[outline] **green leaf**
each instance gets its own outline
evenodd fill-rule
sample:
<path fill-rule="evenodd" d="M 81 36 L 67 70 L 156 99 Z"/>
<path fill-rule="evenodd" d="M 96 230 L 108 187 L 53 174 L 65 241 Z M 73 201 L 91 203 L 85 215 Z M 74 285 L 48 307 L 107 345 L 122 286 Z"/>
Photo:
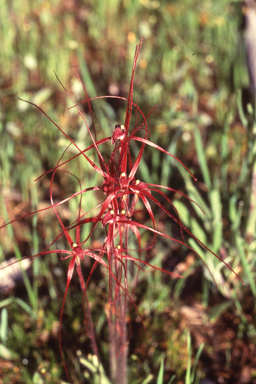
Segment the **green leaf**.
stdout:
<path fill-rule="evenodd" d="M 0 344 L 0 357 L 6 360 L 14 360 L 18 358 L 18 354 L 12 351 L 2 344 Z"/>
<path fill-rule="evenodd" d="M 203 175 L 204 181 L 209 190 L 210 188 L 211 190 L 211 179 L 209 169 L 207 163 L 205 152 L 205 149 L 204 149 L 202 140 L 200 132 L 198 128 L 196 126 L 195 128 L 195 141 L 196 149 L 200 167 Z"/>
<path fill-rule="evenodd" d="M 7 308 L 3 308 L 1 312 L 0 332 L 0 338 L 4 345 L 7 339 L 8 327 L 8 313 Z"/>
<path fill-rule="evenodd" d="M 158 376 L 157 380 L 157 384 L 163 384 L 164 374 L 164 361 L 162 358 L 161 363 Z"/>
<path fill-rule="evenodd" d="M 207 238 L 206 234 L 204 230 L 199 224 L 196 219 L 192 218 L 191 221 L 191 227 L 193 235 L 197 237 L 203 244 L 206 244 L 207 242 Z"/>
<path fill-rule="evenodd" d="M 190 223 L 190 216 L 189 212 L 187 208 L 182 202 L 178 200 L 174 200 L 174 202 L 173 203 L 178 212 L 180 216 L 180 219 L 183 224 L 188 227 Z"/>
<path fill-rule="evenodd" d="M 231 300 L 226 302 L 215 305 L 210 311 L 209 316 L 209 320 L 212 322 L 216 321 L 232 304 Z"/>

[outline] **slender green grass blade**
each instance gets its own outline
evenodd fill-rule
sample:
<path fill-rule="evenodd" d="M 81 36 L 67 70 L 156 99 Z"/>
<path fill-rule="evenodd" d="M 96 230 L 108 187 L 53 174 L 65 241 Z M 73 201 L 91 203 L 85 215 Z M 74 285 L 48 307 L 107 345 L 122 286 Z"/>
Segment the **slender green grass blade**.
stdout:
<path fill-rule="evenodd" d="M 240 256 L 243 267 L 251 288 L 253 294 L 256 299 L 256 290 L 255 277 L 249 264 L 248 263 L 246 253 L 245 255 L 244 241 L 237 233 L 236 238 L 236 242 L 237 246 Z"/>
<path fill-rule="evenodd" d="M 223 241 L 223 235 L 222 228 L 223 230 L 222 217 L 222 208 L 220 192 L 218 184 L 218 182 L 215 177 L 214 183 L 216 186 L 214 189 L 209 192 L 211 204 L 213 215 L 213 245 L 212 249 L 216 254 L 220 248 Z"/>
<path fill-rule="evenodd" d="M 188 356 L 187 363 L 187 367 L 185 380 L 185 384 L 191 384 L 191 357 L 192 353 L 191 346 L 191 337 L 189 331 L 187 333 L 187 352 Z"/>
<path fill-rule="evenodd" d="M 195 144 L 200 167 L 203 175 L 204 181 L 209 190 L 210 190 L 212 186 L 211 183 L 211 179 L 209 169 L 207 163 L 205 152 L 200 132 L 198 128 L 196 126 L 194 130 L 195 134 Z"/>
<path fill-rule="evenodd" d="M 239 116 L 244 127 L 247 128 L 248 128 L 248 121 L 245 116 L 243 109 L 242 100 L 242 94 L 241 90 L 238 90 L 238 95 L 237 99 L 238 107 Z"/>
<path fill-rule="evenodd" d="M 157 384 L 163 384 L 164 374 L 164 361 L 162 358 L 161 363 L 157 379 Z"/>
<path fill-rule="evenodd" d="M 16 303 L 32 317 L 35 318 L 36 316 L 35 312 L 34 312 L 33 308 L 32 308 L 25 302 L 19 298 L 15 298 L 14 301 Z"/>
<path fill-rule="evenodd" d="M 190 384 L 196 383 L 195 382 L 195 378 L 197 366 L 199 359 L 204 348 L 204 344 L 205 346 L 204 342 L 203 344 L 201 344 L 197 352 L 194 362 L 191 375 Z"/>
<path fill-rule="evenodd" d="M 7 308 L 3 308 L 1 311 L 0 326 L 0 338 L 3 344 L 5 344 L 7 339 L 8 331 L 8 313 Z"/>
<path fill-rule="evenodd" d="M 154 377 L 151 373 L 147 378 L 143 380 L 142 384 L 149 384 L 153 379 Z"/>

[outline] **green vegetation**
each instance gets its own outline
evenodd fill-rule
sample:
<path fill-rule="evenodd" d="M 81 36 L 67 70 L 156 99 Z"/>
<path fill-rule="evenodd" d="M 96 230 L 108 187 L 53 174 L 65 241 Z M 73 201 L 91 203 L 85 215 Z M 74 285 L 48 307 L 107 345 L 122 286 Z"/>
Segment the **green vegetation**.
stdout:
<path fill-rule="evenodd" d="M 0 0 L 0 32 L 1 36 L 0 71 L 0 166 L 1 177 L 0 224 L 49 205 L 49 186 L 51 178 L 48 174 L 35 183 L 36 178 L 56 165 L 68 142 L 43 114 L 17 97 L 36 103 L 82 148 L 91 143 L 86 129 L 75 109 L 69 109 L 71 102 L 54 75 L 53 70 L 78 102 L 86 98 L 76 74 L 78 70 L 90 97 L 112 94 L 127 97 L 135 45 L 144 37 L 134 81 L 134 99 L 146 116 L 157 103 L 157 108 L 148 120 L 152 140 L 180 159 L 198 179 L 197 183 L 173 160 L 150 148 L 146 148 L 139 170 L 143 181 L 166 185 L 185 193 L 202 207 L 204 213 L 177 194 L 168 193 L 186 226 L 205 244 L 229 263 L 245 282 L 244 287 L 225 266 L 207 252 L 203 252 L 192 239 L 189 243 L 207 263 L 216 283 L 217 288 L 208 271 L 193 253 L 175 243 L 159 238 L 155 247 L 148 252 L 147 259 L 159 267 L 182 274 L 188 279 L 175 279 L 147 267 L 140 274 L 134 299 L 143 318 L 146 332 L 136 311 L 130 305 L 129 383 L 199 383 L 204 378 L 216 382 L 220 376 L 224 383 L 256 383 L 255 252 L 256 248 L 255 227 L 256 222 L 255 187 L 252 183 L 255 166 L 255 120 L 252 109 L 247 108 L 239 88 L 248 86 L 248 78 L 242 53 L 241 12 L 240 2 L 204 0 L 162 1 L 151 0 L 21 1 Z M 29 271 L 23 270 L 23 281 L 16 282 L 16 287 L 0 291 L 0 379 L 5 383 L 63 383 L 65 376 L 60 356 L 58 340 L 59 315 L 66 282 L 68 263 L 55 254 L 35 259 Z M 89 338 L 85 331 L 78 278 L 73 277 L 67 299 L 63 320 L 63 347 L 72 383 L 97 383 L 99 379 L 94 372 L 95 360 L 90 354 Z M 53 212 L 45 211 L 0 230 L 0 263 L 14 256 L 18 259 L 41 252 L 59 233 L 60 229 Z M 99 268 L 94 274 L 88 288 L 88 295 L 103 365 L 100 369 L 106 383 L 109 377 L 106 314 L 108 276 Z M 123 124 L 126 102 L 103 99 L 92 102 L 97 138 L 111 136 L 115 123 Z M 77 180 L 66 172 L 58 172 L 53 185 L 54 200 L 58 201 L 75 192 L 78 187 Z M 79 157 L 65 168 L 79 177 L 84 188 L 97 184 L 97 174 Z M 180 230 L 154 207 L 154 212 L 159 227 L 172 237 L 180 238 Z M 78 200 L 73 199 L 60 209 L 68 224 L 77 218 L 72 216 Z M 88 211 L 97 204 L 97 194 L 82 200 L 82 211 Z M 92 241 L 95 247 L 102 240 L 100 231 L 95 231 Z M 85 260 L 84 272 L 88 275 L 92 264 Z M 91 123 L 90 112 L 85 108 L 86 120 Z M 58 248 L 66 247 L 62 238 L 58 241 Z M 140 147 L 133 143 L 134 154 Z M 70 158 L 76 153 L 69 149 Z"/>

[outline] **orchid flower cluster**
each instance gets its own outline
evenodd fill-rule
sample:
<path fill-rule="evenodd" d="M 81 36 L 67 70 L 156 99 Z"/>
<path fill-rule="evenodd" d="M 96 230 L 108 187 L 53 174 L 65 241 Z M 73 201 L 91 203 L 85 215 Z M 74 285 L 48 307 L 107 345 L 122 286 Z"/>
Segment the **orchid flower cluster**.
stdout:
<path fill-rule="evenodd" d="M 148 119 L 155 107 L 146 117 L 133 99 L 133 87 L 135 71 L 143 39 L 136 48 L 133 64 L 128 99 L 117 96 L 103 96 L 95 98 L 114 97 L 121 99 L 127 102 L 126 116 L 123 124 L 116 124 L 111 136 L 98 140 L 88 125 L 81 110 L 68 91 L 63 87 L 77 109 L 86 126 L 92 142 L 87 148 L 82 150 L 40 107 L 36 106 L 59 130 L 77 150 L 78 154 L 67 161 L 62 161 L 65 151 L 54 168 L 45 173 L 52 173 L 50 188 L 50 198 L 51 204 L 47 209 L 53 210 L 59 222 L 61 229 L 59 236 L 45 249 L 37 255 L 29 256 L 33 258 L 52 253 L 61 254 L 61 259 L 70 259 L 67 275 L 67 281 L 60 316 L 60 327 L 59 340 L 61 354 L 67 377 L 69 376 L 64 359 L 61 341 L 61 326 L 64 307 L 67 294 L 74 273 L 75 267 L 77 272 L 83 294 L 83 310 L 86 321 L 88 334 L 91 339 L 93 352 L 99 357 L 94 329 L 87 296 L 87 287 L 94 269 L 100 264 L 107 270 L 109 279 L 108 306 L 107 316 L 110 342 L 110 372 L 111 380 L 117 384 L 126 382 L 126 361 L 128 352 L 127 331 L 127 316 L 128 302 L 132 303 L 138 312 L 129 284 L 129 270 L 136 265 L 137 281 L 139 271 L 143 270 L 143 266 L 148 266 L 176 277 L 183 277 L 152 265 L 143 259 L 143 254 L 154 246 L 158 235 L 176 242 L 187 247 L 194 252 L 192 248 L 185 243 L 183 234 L 186 233 L 225 264 L 232 270 L 222 259 L 208 248 L 182 224 L 178 212 L 173 203 L 162 190 L 172 191 L 180 194 L 196 204 L 193 200 L 181 192 L 166 186 L 144 182 L 135 177 L 142 158 L 145 146 L 149 146 L 175 159 L 195 178 L 185 165 L 173 155 L 164 149 L 150 141 L 150 133 L 148 127 Z M 101 185 L 83 189 L 80 185 L 80 190 L 61 202 L 54 203 L 52 190 L 55 174 L 66 163 L 73 160 L 81 155 L 102 178 Z M 159 207 L 163 212 L 179 225 L 181 232 L 181 240 L 175 239 L 157 229 L 157 225 L 151 203 Z M 77 221 L 68 226 L 64 225 L 61 216 L 58 212 L 58 207 L 76 196 L 80 196 L 80 202 Z M 81 198 L 94 191 L 102 191 L 103 199 L 95 208 L 98 214 L 89 216 L 93 210 L 82 215 Z M 99 248 L 86 248 L 89 239 L 100 224 L 105 232 L 104 240 Z M 86 257 L 91 257 L 94 261 L 89 277 L 84 280 L 81 264 Z M 49 249 L 61 236 L 65 236 L 70 249 Z M 110 141 L 113 149 L 108 159 L 104 159 L 99 147 Z M 142 235 L 144 231 L 149 231 L 153 234 L 151 243 L 142 249 Z M 142 211 L 147 213 L 151 224 L 147 225 L 136 221 L 136 215 Z M 132 155 L 131 144 L 133 140 L 140 144 L 139 154 L 134 159 Z M 89 234 L 85 239 L 81 239 L 81 230 L 84 225 L 90 226 Z M 92 115 L 91 100 L 88 96 L 84 87 L 86 98 L 82 103 L 86 103 Z M 98 159 L 98 164 L 89 158 L 88 151 L 95 151 Z M 131 116 L 134 110 L 136 115 L 134 128 L 130 129 Z M 172 208 L 172 212 L 156 198 L 157 194 Z M 75 239 L 71 239 L 70 230 L 75 229 Z M 131 249 L 130 243 L 137 244 L 137 250 Z"/>

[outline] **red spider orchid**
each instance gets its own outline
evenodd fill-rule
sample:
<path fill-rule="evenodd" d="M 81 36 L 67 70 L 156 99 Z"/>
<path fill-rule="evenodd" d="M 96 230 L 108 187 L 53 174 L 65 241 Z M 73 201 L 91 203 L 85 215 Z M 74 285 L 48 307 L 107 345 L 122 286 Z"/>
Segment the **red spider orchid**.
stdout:
<path fill-rule="evenodd" d="M 69 376 L 65 363 L 61 339 L 61 327 L 65 301 L 76 268 L 83 296 L 83 309 L 94 353 L 98 355 L 87 295 L 87 287 L 93 272 L 99 263 L 107 270 L 109 281 L 109 299 L 107 315 L 108 320 L 110 344 L 110 368 L 112 381 L 116 384 L 126 384 L 126 361 L 128 352 L 127 341 L 127 321 L 128 299 L 137 308 L 131 294 L 130 277 L 134 275 L 133 265 L 138 266 L 138 271 L 134 282 L 138 281 L 138 274 L 144 265 L 177 277 L 181 277 L 151 264 L 142 259 L 142 251 L 146 251 L 154 246 L 158 235 L 170 239 L 195 252 L 190 246 L 185 243 L 184 233 L 196 240 L 199 245 L 211 253 L 221 261 L 242 281 L 229 265 L 207 247 L 183 225 L 178 212 L 170 198 L 166 196 L 162 189 L 172 192 L 178 193 L 198 206 L 197 203 L 181 192 L 167 186 L 145 182 L 135 179 L 146 145 L 174 158 L 195 178 L 186 166 L 172 154 L 150 141 L 150 135 L 148 127 L 148 120 L 154 108 L 146 117 L 133 99 L 134 75 L 142 42 L 142 38 L 140 43 L 136 48 L 132 71 L 128 98 L 116 97 L 127 102 L 124 124 L 117 124 L 111 136 L 98 140 L 94 128 L 90 129 L 79 107 L 70 94 L 57 78 L 76 108 L 86 126 L 92 141 L 91 145 L 82 150 L 40 107 L 36 106 L 77 149 L 78 154 L 67 160 L 62 162 L 65 151 L 54 168 L 40 176 L 52 172 L 50 187 L 50 207 L 27 214 L 4 225 L 5 226 L 17 220 L 47 209 L 53 209 L 61 228 L 61 233 L 52 243 L 39 254 L 31 256 L 31 258 L 52 253 L 60 254 L 62 260 L 70 259 L 67 275 L 67 281 L 60 313 L 60 328 L 59 339 L 61 355 L 67 377 Z M 65 164 L 77 158 L 81 155 L 103 179 L 101 185 L 83 189 L 79 181 L 80 190 L 56 204 L 53 200 L 53 183 L 56 172 Z M 154 213 L 151 204 L 156 205 L 180 227 L 182 240 L 175 239 L 158 230 Z M 65 226 L 57 207 L 80 195 L 80 200 L 77 219 L 70 226 Z M 81 210 L 81 198 L 90 192 L 94 192 L 102 190 L 104 199 L 95 207 L 82 216 Z M 94 249 L 84 249 L 87 242 L 95 233 L 97 224 L 101 224 L 105 233 L 105 237 L 100 248 Z M 85 284 L 81 263 L 87 255 L 95 261 Z M 48 250 L 62 235 L 65 236 L 71 250 Z M 143 210 L 149 217 L 151 226 L 136 221 L 136 214 L 142 211 L 138 204 L 143 204 Z M 142 250 L 141 231 L 150 231 L 153 235 L 152 242 Z M 103 156 L 99 147 L 110 141 L 114 147 L 107 161 Z M 133 161 L 130 145 L 132 140 L 138 142 L 141 146 L 137 157 Z M 83 225 L 91 226 L 88 237 L 81 240 L 80 233 Z M 89 98 L 85 88 L 86 99 L 82 102 L 86 102 L 92 115 L 91 100 L 112 96 L 102 96 L 94 98 Z M 130 245 L 131 235 L 138 246 L 137 253 L 138 257 L 132 256 L 133 249 Z M 87 153 L 92 150 L 96 151 L 98 163 L 94 162 Z M 133 109 L 136 113 L 134 128 L 130 131 L 131 118 Z M 157 194 L 162 197 L 170 209 L 158 201 Z M 75 228 L 75 242 L 69 232 Z M 97 214 L 87 217 L 93 210 L 97 210 Z M 143 137 L 137 136 L 140 131 L 144 133 Z"/>
<path fill-rule="evenodd" d="M 127 310 L 126 295 L 122 295 L 120 291 L 120 284 L 116 284 L 114 275 L 118 282 L 123 282 L 126 292 L 128 291 L 128 260 L 137 265 L 142 263 L 150 265 L 141 259 L 141 238 L 139 229 L 148 230 L 155 234 L 152 244 L 147 249 L 155 244 L 156 236 L 159 235 L 177 242 L 191 250 L 194 250 L 184 242 L 186 240 L 181 241 L 171 237 L 157 230 L 155 219 L 150 202 L 155 204 L 167 215 L 180 226 L 181 233 L 185 232 L 202 246 L 225 264 L 231 270 L 235 273 L 219 256 L 215 254 L 207 247 L 182 224 L 178 212 L 171 201 L 160 189 L 164 189 L 179 193 L 194 203 L 197 204 L 184 194 L 169 187 L 140 181 L 135 178 L 146 144 L 174 158 L 182 164 L 192 176 L 196 180 L 189 170 L 174 156 L 149 140 L 149 134 L 147 120 L 149 116 L 145 116 L 137 105 L 133 103 L 133 83 L 135 70 L 141 43 L 136 49 L 128 98 L 125 121 L 125 125 L 117 124 L 111 138 L 111 143 L 115 146 L 107 164 L 101 162 L 102 170 L 105 166 L 102 189 L 106 197 L 89 234 L 80 245 L 86 243 L 95 230 L 97 224 L 101 222 L 106 231 L 106 237 L 103 248 L 107 255 L 108 265 L 111 272 L 109 276 L 109 301 L 111 308 L 109 319 L 109 329 L 111 344 L 110 356 L 111 362 L 111 377 L 117 383 L 121 383 L 125 374 L 126 369 L 125 362 L 127 353 L 126 338 L 126 323 L 125 319 Z M 141 200 L 150 218 L 153 228 L 139 223 L 132 219 L 135 213 L 135 209 L 139 200 Z M 138 241 L 139 258 L 130 256 L 129 235 L 130 230 Z M 133 106 L 142 118 L 142 123 L 134 128 L 129 135 L 129 127 Z M 136 159 L 132 161 L 130 146 L 132 139 L 143 144 Z M 175 214 L 171 212 L 152 195 L 159 193 L 174 210 Z M 67 230 L 89 223 L 87 218 L 70 227 Z M 144 137 L 136 136 L 137 132 L 142 129 L 146 131 Z M 94 141 L 95 146 L 99 144 Z"/>

